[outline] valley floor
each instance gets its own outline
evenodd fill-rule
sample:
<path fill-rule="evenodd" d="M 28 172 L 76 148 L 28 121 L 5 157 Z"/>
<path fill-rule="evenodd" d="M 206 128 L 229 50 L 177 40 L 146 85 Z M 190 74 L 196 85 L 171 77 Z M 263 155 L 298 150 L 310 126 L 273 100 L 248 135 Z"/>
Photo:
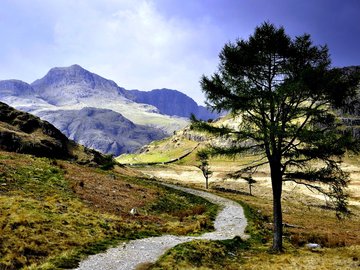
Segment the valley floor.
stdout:
<path fill-rule="evenodd" d="M 235 180 L 226 179 L 226 174 L 239 168 L 236 162 L 219 161 L 210 163 L 211 169 L 214 173 L 210 181 L 210 191 L 233 200 L 241 202 L 250 207 L 251 213 L 247 216 L 250 220 L 248 231 L 252 237 L 248 242 L 250 247 L 244 249 L 235 247 L 233 251 L 225 256 L 220 255 L 219 250 L 227 250 L 226 244 L 214 242 L 210 242 L 205 245 L 196 243 L 183 244 L 173 249 L 161 258 L 156 264 L 143 269 L 173 269 L 170 267 L 176 265 L 176 269 L 316 269 L 355 269 L 360 268 L 360 206 L 359 202 L 360 170 L 355 160 L 345 163 L 345 168 L 351 175 L 352 182 L 349 187 L 351 217 L 341 220 L 336 219 L 334 211 L 328 208 L 323 196 L 313 193 L 301 186 L 288 183 L 284 184 L 283 203 L 285 253 L 278 255 L 269 254 L 268 251 L 271 244 L 272 214 L 271 190 L 268 172 L 265 167 L 260 170 L 254 178 L 257 182 L 252 189 L 253 196 L 249 196 L 249 188 L 246 182 Z M 137 169 L 150 177 L 160 178 L 167 182 L 203 189 L 206 181 L 198 168 L 191 165 L 193 161 L 163 166 L 145 166 Z M 315 249 L 306 248 L 307 243 L 314 243 L 319 244 L 321 248 Z M 204 257 L 200 264 L 193 258 Z M 211 256 L 220 256 L 219 261 Z"/>

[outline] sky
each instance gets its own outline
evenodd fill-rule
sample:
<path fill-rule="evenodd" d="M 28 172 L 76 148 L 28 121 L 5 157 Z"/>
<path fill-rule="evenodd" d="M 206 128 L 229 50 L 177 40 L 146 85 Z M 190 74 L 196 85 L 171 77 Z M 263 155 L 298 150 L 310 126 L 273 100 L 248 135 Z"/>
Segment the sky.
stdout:
<path fill-rule="evenodd" d="M 338 67 L 354 65 L 360 65 L 360 0 L 126 0 L 0 0 L 0 80 L 9 79 L 19 79 L 29 83 L 42 77 L 53 67 L 62 67 L 78 64 L 84 68 L 101 76 L 114 81 L 121 87 L 147 91 L 152 89 L 167 88 L 179 90 L 191 97 L 201 105 L 205 101 L 199 82 L 201 75 L 212 75 L 217 69 L 219 62 L 218 56 L 224 44 L 241 39 L 247 39 L 261 23 L 268 22 L 284 27 L 286 32 L 292 37 L 308 33 L 316 45 L 328 45 L 332 60 L 332 65 Z"/>

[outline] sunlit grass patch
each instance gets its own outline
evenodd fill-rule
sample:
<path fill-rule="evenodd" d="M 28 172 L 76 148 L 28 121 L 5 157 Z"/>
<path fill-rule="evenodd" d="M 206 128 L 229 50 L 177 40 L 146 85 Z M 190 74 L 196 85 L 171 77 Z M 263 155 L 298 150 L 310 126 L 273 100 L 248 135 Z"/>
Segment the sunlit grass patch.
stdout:
<path fill-rule="evenodd" d="M 171 160 L 176 159 L 192 151 L 197 144 L 196 142 L 185 139 L 178 141 L 171 141 L 176 139 L 168 138 L 160 141 L 154 142 L 147 146 L 147 149 L 137 154 L 124 154 L 116 158 L 116 161 L 123 164 L 156 163 L 167 162 Z"/>

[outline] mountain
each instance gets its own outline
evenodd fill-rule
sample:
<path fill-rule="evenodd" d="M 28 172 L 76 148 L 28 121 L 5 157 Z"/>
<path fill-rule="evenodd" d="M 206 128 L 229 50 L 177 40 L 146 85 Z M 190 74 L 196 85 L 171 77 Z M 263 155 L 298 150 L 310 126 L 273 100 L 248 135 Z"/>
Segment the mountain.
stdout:
<path fill-rule="evenodd" d="M 100 164 L 105 162 L 107 159 L 97 152 L 83 147 L 70 140 L 50 123 L 43 121 L 39 118 L 28 113 L 19 111 L 11 107 L 4 103 L 0 102 L 0 149 L 6 151 L 30 154 L 40 157 L 56 158 L 61 159 L 71 159 L 83 163 L 93 163 Z"/>
<path fill-rule="evenodd" d="M 53 68 L 42 78 L 37 80 L 30 84 L 17 80 L 10 80 L 0 81 L 0 100 L 20 110 L 29 112 L 51 122 L 70 138 L 78 142 L 103 152 L 117 155 L 121 153 L 134 151 L 153 139 L 161 139 L 186 126 L 189 122 L 188 118 L 191 113 L 202 119 L 214 118 L 217 116 L 208 112 L 206 108 L 199 106 L 189 97 L 175 90 L 159 89 L 148 92 L 136 91 L 129 91 L 117 85 L 114 81 L 106 79 L 77 65 L 73 65 L 69 67 L 59 67 Z M 92 115 L 88 116 L 89 108 L 92 108 Z M 108 121 L 105 116 L 116 120 Z M 106 113 L 100 109 L 106 109 Z"/>
<path fill-rule="evenodd" d="M 122 115 L 111 110 L 86 107 L 80 110 L 41 111 L 38 115 L 42 118 L 50 122 L 59 129 L 69 138 L 77 142 L 90 148 L 96 149 L 104 153 L 110 153 L 116 155 L 123 153 L 133 152 L 138 149 L 154 140 L 158 140 L 167 137 L 165 133 L 158 129 L 135 124 L 124 117 Z"/>
<path fill-rule="evenodd" d="M 189 118 L 192 113 L 198 118 L 203 120 L 207 120 L 211 118 L 216 118 L 220 115 L 215 113 L 210 112 L 206 107 L 200 106 L 192 99 L 186 95 L 176 90 L 168 89 L 162 88 L 164 89 L 155 89 L 151 91 L 146 92 L 137 90 L 128 90 L 125 94 L 129 99 L 134 101 L 138 103 L 143 103 L 155 106 L 157 109 L 158 107 L 160 113 L 168 115 L 184 117 Z"/>
<path fill-rule="evenodd" d="M 39 97 L 47 101 L 48 103 L 59 106 L 64 105 L 71 105 L 76 104 L 82 101 L 95 96 L 103 96 L 107 98 L 122 98 L 125 89 L 118 87 L 115 82 L 103 78 L 82 68 L 78 65 L 74 65 L 66 68 L 53 68 L 42 78 L 33 82 L 31 85 L 32 87 Z"/>
<path fill-rule="evenodd" d="M 54 124 L 65 134 L 88 147 L 96 149 L 105 153 L 117 154 L 122 151 L 126 152 L 135 150 L 153 139 L 160 139 L 189 124 L 187 119 L 160 114 L 156 107 L 146 104 L 140 104 L 130 100 L 125 97 L 126 90 L 118 86 L 113 82 L 88 71 L 77 65 L 64 68 L 53 68 L 42 78 L 30 84 L 21 81 L 13 80 L 0 81 L 0 100 L 22 111 L 30 112 L 47 120 Z M 98 111 L 88 118 L 82 109 L 87 107 L 111 110 L 111 119 L 116 118 L 116 121 L 105 121 L 103 112 Z M 70 125 L 69 119 L 76 121 L 72 126 L 71 133 L 66 127 Z M 85 117 L 82 125 L 77 124 L 82 121 L 79 117 Z M 114 131 L 124 127 L 124 131 Z M 103 125 L 99 125 L 99 121 L 104 121 Z M 100 127 L 106 126 L 105 130 Z"/>
<path fill-rule="evenodd" d="M 50 104 L 38 97 L 35 91 L 32 86 L 25 82 L 18 80 L 5 80 L 0 82 L 0 100 L 7 104 L 10 104 L 20 110 L 29 112 L 40 109 L 44 107 L 49 108 Z"/>
<path fill-rule="evenodd" d="M 51 69 L 44 77 L 36 81 L 31 84 L 37 96 L 55 107 L 49 110 L 78 110 L 87 107 L 109 109 L 119 113 L 136 124 L 150 126 L 158 128 L 170 134 L 174 131 L 188 124 L 187 119 L 160 114 L 157 108 L 150 105 L 137 103 L 125 97 L 126 90 L 120 87 L 112 81 L 90 72 L 77 65 L 73 65 L 69 67 Z"/>

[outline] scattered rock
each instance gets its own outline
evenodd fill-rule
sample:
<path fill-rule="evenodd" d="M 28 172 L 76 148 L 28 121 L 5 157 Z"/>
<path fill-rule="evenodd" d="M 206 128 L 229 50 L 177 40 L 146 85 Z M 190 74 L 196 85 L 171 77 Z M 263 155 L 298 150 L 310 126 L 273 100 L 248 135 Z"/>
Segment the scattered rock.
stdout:
<path fill-rule="evenodd" d="M 304 246 L 307 247 L 309 249 L 318 249 L 322 247 L 318 244 L 316 243 L 309 243 Z"/>
<path fill-rule="evenodd" d="M 130 214 L 134 216 L 135 216 L 139 215 L 138 210 L 136 208 L 132 208 L 130 211 Z"/>

